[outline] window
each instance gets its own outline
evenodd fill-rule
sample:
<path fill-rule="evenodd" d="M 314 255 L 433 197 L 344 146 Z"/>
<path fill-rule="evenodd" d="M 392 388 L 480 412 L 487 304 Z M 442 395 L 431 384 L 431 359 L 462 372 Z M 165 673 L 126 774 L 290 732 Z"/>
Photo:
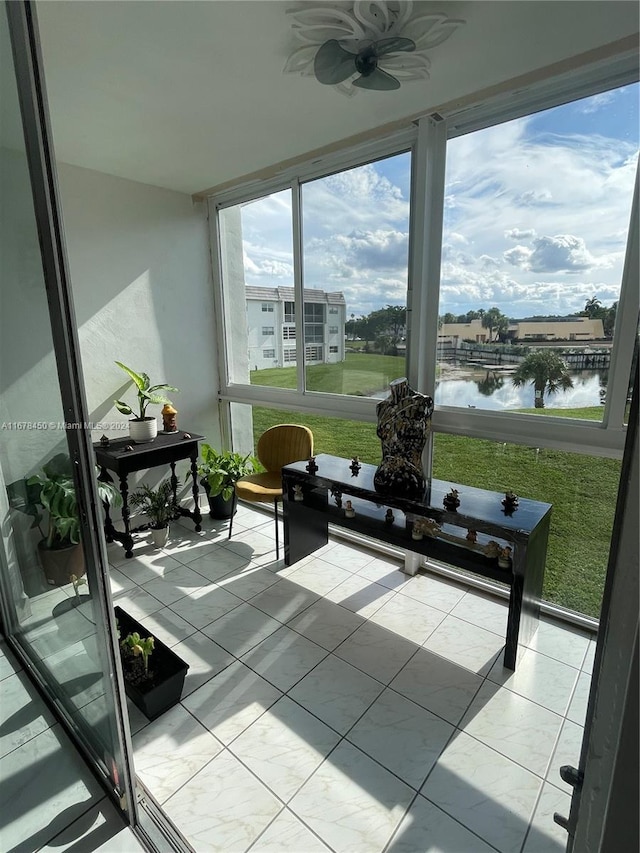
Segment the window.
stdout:
<path fill-rule="evenodd" d="M 352 340 L 359 339 L 358 347 L 341 348 L 342 359 L 332 359 L 330 371 L 313 364 L 304 371 L 306 390 L 369 397 L 385 396 L 391 380 L 407 375 L 405 334 L 406 330 L 411 154 L 407 152 L 383 158 L 301 184 L 303 232 L 302 262 L 305 293 L 318 292 L 318 303 L 322 297 L 332 318 L 328 333 Z M 305 325 L 305 344 L 322 341 L 320 329 Z M 310 306 L 305 305 L 305 324 L 311 324 Z M 324 316 L 317 316 L 316 323 L 324 322 Z M 329 292 L 328 282 L 334 285 L 333 292 Z"/>
<path fill-rule="evenodd" d="M 588 473 L 616 482 L 623 445 L 629 377 L 638 334 L 638 293 L 625 259 L 638 147 L 638 70 L 628 65 L 629 84 L 595 97 L 583 97 L 591 83 L 575 73 L 438 120 L 420 118 L 419 129 L 432 126 L 438 132 L 424 134 L 412 129 L 351 151 L 353 167 L 344 168 L 350 153 L 328 154 L 300 166 L 292 183 L 244 186 L 214 200 L 219 216 L 229 384 L 223 389 L 225 400 L 266 401 L 263 390 L 252 398 L 249 383 L 268 385 L 270 412 L 297 412 L 305 421 L 324 410 L 338 436 L 337 452 L 346 456 L 339 426 L 352 418 L 365 435 L 375 419 L 376 402 L 387 394 L 390 381 L 406 375 L 417 389 L 434 395 L 433 476 L 499 491 L 513 488 L 523 496 L 565 504 L 577 519 L 597 491 Z M 250 380 L 243 348 L 248 351 L 261 325 L 248 311 L 248 331 L 241 331 L 232 306 L 237 305 L 238 284 L 224 258 L 232 243 L 234 218 L 242 224 L 235 231 L 237 260 L 243 248 L 247 259 L 244 274 L 248 294 L 252 288 L 264 288 L 257 305 L 272 300 L 299 344 L 283 352 L 284 367 L 252 371 Z M 567 567 L 566 578 L 557 574 L 547 592 L 549 600 L 590 613 L 579 587 L 600 587 L 611 532 L 609 515 L 589 539 L 588 579 L 571 555 L 583 554 L 579 530 L 557 539 L 554 571 Z M 538 389 L 519 366 L 530 353 L 559 356 L 567 367 Z M 413 151 L 437 186 L 410 180 Z M 477 480 L 472 457 L 489 452 L 492 462 Z M 294 275 L 293 232 L 302 234 Z M 407 283 L 412 275 L 411 313 L 407 310 Z M 300 206 L 291 206 L 292 188 L 299 189 Z M 443 225 L 441 244 L 434 244 L 432 233 Z M 532 449 L 520 465 L 516 450 Z M 572 491 L 564 495 L 556 487 L 563 480 Z M 500 454 L 515 462 L 515 469 L 501 463 Z M 589 90 L 602 92 L 604 77 Z M 468 443 L 464 454 L 452 439 Z M 274 241 L 274 222 L 284 234 Z M 296 317 L 304 321 L 303 334 L 296 328 Z M 557 105 L 543 110 L 545 97 Z"/>
<path fill-rule="evenodd" d="M 263 301 L 261 308 L 262 312 L 266 312 L 273 313 L 274 311 L 274 307 L 273 303 L 264 303 Z"/>
<path fill-rule="evenodd" d="M 283 326 L 283 339 L 288 340 L 295 340 L 296 336 L 296 331 L 295 326 Z"/>
<path fill-rule="evenodd" d="M 305 357 L 308 362 L 321 362 L 323 359 L 323 346 L 307 346 L 305 349 Z"/>
<path fill-rule="evenodd" d="M 263 352 L 263 358 L 266 359 L 275 359 L 275 349 L 264 349 Z"/>
<path fill-rule="evenodd" d="M 226 376 L 229 383 L 276 386 L 280 388 L 295 388 L 297 383 L 296 369 L 283 373 L 282 368 L 263 366 L 262 353 L 264 338 L 275 336 L 275 325 L 263 327 L 264 317 L 263 306 L 271 304 L 275 320 L 277 305 L 284 301 L 283 294 L 288 296 L 290 306 L 294 300 L 292 216 L 291 211 L 291 190 L 288 188 L 222 208 L 217 214 L 220 251 L 220 275 L 222 290 Z M 246 304 L 246 319 L 240 312 L 242 304 Z"/>
<path fill-rule="evenodd" d="M 436 391 L 435 404 L 501 411 L 553 410 L 553 415 L 602 419 L 606 392 L 636 170 L 637 130 L 638 85 L 608 93 L 607 99 L 597 95 L 451 139 L 447 147 L 438 344 L 441 380 Z M 606 227 L 595 211 L 606 211 Z"/>
<path fill-rule="evenodd" d="M 305 323 L 305 343 L 323 342 L 324 338 L 324 326 L 320 324 L 315 324 Z"/>

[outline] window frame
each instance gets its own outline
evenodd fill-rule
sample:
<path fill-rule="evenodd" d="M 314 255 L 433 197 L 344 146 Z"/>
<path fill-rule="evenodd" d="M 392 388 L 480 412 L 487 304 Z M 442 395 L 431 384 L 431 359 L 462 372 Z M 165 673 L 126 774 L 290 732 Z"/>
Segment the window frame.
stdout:
<path fill-rule="evenodd" d="M 630 53 L 499 95 L 475 105 L 420 117 L 411 127 L 385 137 L 302 162 L 272 178 L 235 187 L 209 199 L 216 304 L 221 341 L 225 341 L 223 277 L 217 212 L 223 209 L 289 189 L 292 195 L 292 219 L 296 324 L 303 328 L 305 323 L 302 287 L 301 186 L 309 181 L 410 151 L 412 160 L 407 305 L 407 375 L 412 386 L 433 396 L 435 389 L 437 328 L 444 197 L 444 173 L 448 139 L 639 81 L 635 55 Z M 575 451 L 597 456 L 621 458 L 627 429 L 623 419 L 636 334 L 639 300 L 633 282 L 638 280 L 638 191 L 635 186 L 611 359 L 607 398 L 602 421 L 582 421 L 560 417 L 437 406 L 432 419 L 432 431 L 494 439 L 498 435 L 508 442 Z M 301 334 L 296 339 L 298 374 L 297 389 L 284 389 L 230 382 L 226 344 L 220 346 L 220 399 L 227 407 L 232 402 L 280 407 L 333 417 L 375 422 L 377 400 L 305 390 L 303 353 L 306 342 Z"/>

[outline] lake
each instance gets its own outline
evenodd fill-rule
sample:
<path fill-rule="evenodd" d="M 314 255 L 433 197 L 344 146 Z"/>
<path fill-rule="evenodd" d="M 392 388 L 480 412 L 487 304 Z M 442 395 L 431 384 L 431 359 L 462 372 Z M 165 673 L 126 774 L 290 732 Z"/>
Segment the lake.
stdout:
<path fill-rule="evenodd" d="M 483 371 L 472 379 L 467 375 L 461 379 L 447 378 L 439 381 L 435 394 L 435 404 L 446 406 L 471 407 L 489 410 L 510 410 L 535 407 L 534 390 L 532 383 L 517 388 L 512 384 L 511 374 L 499 375 Z M 545 408 L 549 409 L 578 408 L 600 406 L 602 385 L 599 373 L 583 371 L 570 374 L 573 381 L 573 387 L 565 391 L 561 390 L 554 394 L 545 394 Z"/>

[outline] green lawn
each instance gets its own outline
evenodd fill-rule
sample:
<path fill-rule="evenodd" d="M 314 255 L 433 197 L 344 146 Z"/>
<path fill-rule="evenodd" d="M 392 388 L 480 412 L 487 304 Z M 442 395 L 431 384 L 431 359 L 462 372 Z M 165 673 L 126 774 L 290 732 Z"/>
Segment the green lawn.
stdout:
<path fill-rule="evenodd" d="M 434 442 L 434 476 L 439 479 L 497 491 L 511 489 L 521 496 L 553 504 L 552 519 L 544 589 L 545 599 L 596 618 L 599 614 L 620 473 L 620 461 L 555 450 L 536 448 L 437 433 Z M 316 452 L 348 457 L 357 454 L 363 461 L 378 465 L 382 454 L 375 424 L 311 415 L 300 415 L 291 411 L 253 407 L 255 438 L 270 426 L 284 422 L 305 424 L 313 430 Z M 374 369 L 379 362 L 387 360 L 390 374 L 399 375 L 392 367 L 399 359 L 363 354 L 348 358 L 344 365 L 320 366 L 315 377 L 326 386 L 320 390 L 335 391 L 338 383 L 341 393 L 357 393 L 342 388 L 352 388 L 357 380 L 372 383 L 380 379 L 380 371 Z M 601 420 L 601 408 L 562 409 L 562 417 Z M 557 409 L 531 409 L 524 411 L 541 416 L 559 414 Z M 279 370 L 264 370 L 258 374 L 270 374 L 271 380 L 263 384 L 274 385 L 273 377 Z M 331 387 L 331 375 L 338 379 Z"/>

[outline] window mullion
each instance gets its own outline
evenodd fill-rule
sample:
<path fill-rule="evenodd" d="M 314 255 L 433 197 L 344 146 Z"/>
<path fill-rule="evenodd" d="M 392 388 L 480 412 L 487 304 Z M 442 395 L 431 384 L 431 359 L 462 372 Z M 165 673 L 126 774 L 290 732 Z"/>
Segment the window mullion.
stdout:
<path fill-rule="evenodd" d="M 636 181 L 631 211 L 629 233 L 619 301 L 617 310 L 607 388 L 607 395 L 602 427 L 618 428 L 624 421 L 624 414 L 628 395 L 632 361 L 636 343 L 640 305 L 638 287 L 639 271 L 639 255 L 638 234 L 639 226 L 638 203 L 638 175 Z"/>
<path fill-rule="evenodd" d="M 409 283 L 408 297 L 409 355 L 408 369 L 409 377 L 417 389 L 433 396 L 435 392 L 437 324 L 438 317 L 446 148 L 446 124 L 438 115 L 419 120 L 418 137 L 414 158 L 411 198 Z"/>
<path fill-rule="evenodd" d="M 297 389 L 299 393 L 304 393 L 305 385 L 305 375 L 304 352 L 305 345 L 304 314 L 304 292 L 302 262 L 302 231 L 301 186 L 299 180 L 295 179 L 291 183 L 292 199 L 293 262 L 294 274 L 294 303 L 296 334 Z"/>

